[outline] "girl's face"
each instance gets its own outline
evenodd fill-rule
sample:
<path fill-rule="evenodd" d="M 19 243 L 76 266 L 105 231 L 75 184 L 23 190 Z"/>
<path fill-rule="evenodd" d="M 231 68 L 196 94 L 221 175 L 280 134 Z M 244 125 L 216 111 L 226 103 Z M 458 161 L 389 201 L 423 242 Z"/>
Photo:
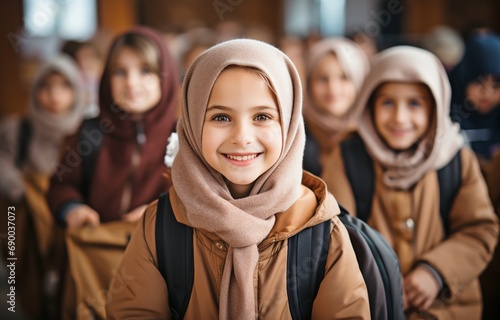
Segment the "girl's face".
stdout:
<path fill-rule="evenodd" d="M 484 114 L 488 113 L 495 107 L 500 104 L 500 83 L 498 79 L 490 75 L 488 75 L 476 81 L 469 83 L 466 88 L 466 93 L 467 97 L 473 104 L 477 109 L 477 111 Z"/>
<path fill-rule="evenodd" d="M 356 96 L 356 89 L 352 81 L 348 79 L 344 71 L 337 58 L 334 54 L 325 54 L 319 61 L 312 72 L 309 80 L 310 86 L 310 93 L 313 103 L 324 111 L 339 117 L 345 114 L 353 104 Z"/>
<path fill-rule="evenodd" d="M 135 114 L 141 114 L 153 108 L 160 100 L 161 96 L 160 79 L 158 75 L 149 68 L 139 54 L 129 47 L 122 47 L 116 54 L 111 76 L 111 89 L 114 102 L 125 111 Z"/>
<path fill-rule="evenodd" d="M 71 109 L 75 101 L 75 94 L 73 88 L 68 80 L 63 75 L 56 73 L 52 73 L 45 77 L 37 91 L 37 100 L 41 108 L 48 112 L 55 114 L 62 114 Z"/>
<path fill-rule="evenodd" d="M 232 68 L 223 71 L 216 80 L 209 99 L 202 132 L 202 154 L 207 163 L 226 178 L 229 189 L 234 198 L 240 198 L 248 195 L 256 179 L 275 164 L 279 157 L 282 149 L 282 132 L 279 112 L 274 94 L 264 79 L 253 71 L 240 68 Z"/>
<path fill-rule="evenodd" d="M 388 82 L 384 84 L 376 91 L 374 99 L 374 121 L 375 127 L 379 134 L 387 144 L 391 148 L 398 151 L 406 150 L 410 148 L 422 138 L 429 128 L 431 119 L 431 112 L 434 102 L 433 98 L 428 87 L 423 84 L 415 83 Z"/>

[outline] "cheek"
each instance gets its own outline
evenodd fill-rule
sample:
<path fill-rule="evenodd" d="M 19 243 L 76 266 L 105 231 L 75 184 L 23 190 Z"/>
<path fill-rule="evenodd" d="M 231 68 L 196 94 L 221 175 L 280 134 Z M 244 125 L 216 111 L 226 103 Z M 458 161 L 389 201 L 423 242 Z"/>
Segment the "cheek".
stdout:
<path fill-rule="evenodd" d="M 418 124 L 422 131 L 427 131 L 428 128 L 430 123 L 430 116 L 428 112 L 421 112 L 414 115 L 414 122 Z"/>
<path fill-rule="evenodd" d="M 74 91 L 71 89 L 69 88 L 65 90 L 63 95 L 61 95 L 65 97 L 65 99 L 64 99 L 66 103 L 71 103 L 74 99 L 75 98 Z"/>
<path fill-rule="evenodd" d="M 265 146 L 268 152 L 277 153 L 278 155 L 281 153 L 282 145 L 282 136 L 281 127 L 280 125 L 276 125 L 269 128 L 265 128 L 261 133 L 260 136 L 262 143 L 266 145 Z"/>
<path fill-rule="evenodd" d="M 481 94 L 481 86 L 476 84 L 469 84 L 466 88 L 466 95 L 468 99 L 474 102 L 478 101 L 479 97 Z"/>
<path fill-rule="evenodd" d="M 346 98 L 350 101 L 347 101 L 351 104 L 353 103 L 356 95 L 356 90 L 352 82 L 348 81 L 344 86 L 343 91 L 345 92 L 346 96 Z"/>
<path fill-rule="evenodd" d="M 221 133 L 216 132 L 216 131 L 209 127 L 205 127 L 203 130 L 202 134 L 201 149 L 203 157 L 207 160 L 214 157 L 213 156 L 214 154 L 218 148 L 219 142 L 219 138 L 221 137 Z M 209 162 L 211 161 L 206 161 Z"/>
<path fill-rule="evenodd" d="M 48 95 L 44 90 L 40 90 L 42 91 L 39 91 L 36 97 L 39 103 L 44 104 L 46 104 L 48 99 Z"/>
<path fill-rule="evenodd" d="M 160 81 L 159 77 L 155 75 L 150 75 L 152 76 L 146 76 L 143 80 L 143 84 L 144 88 L 153 94 L 157 95 L 160 94 L 161 94 Z"/>
<path fill-rule="evenodd" d="M 325 91 L 326 86 L 321 83 L 323 82 L 319 81 L 312 81 L 310 91 L 313 99 L 321 98 L 319 97 L 324 94 L 326 90 Z"/>
<path fill-rule="evenodd" d="M 493 96 L 493 102 L 495 105 L 500 104 L 500 89 L 495 89 Z"/>
<path fill-rule="evenodd" d="M 162 94 L 159 80 L 150 80 L 147 85 L 146 88 L 148 91 L 151 97 L 153 105 L 154 105 L 160 101 Z"/>
<path fill-rule="evenodd" d="M 116 78 L 117 77 L 112 77 L 110 81 L 111 92 L 113 99 L 113 100 L 117 101 L 120 99 L 121 95 L 122 87 L 123 87 L 122 82 L 121 80 Z"/>
<path fill-rule="evenodd" d="M 375 106 L 374 109 L 373 114 L 373 118 L 372 116 L 374 126 L 377 131 L 381 131 L 379 130 L 383 127 L 384 123 L 388 121 L 388 115 L 387 111 L 380 107 Z"/>

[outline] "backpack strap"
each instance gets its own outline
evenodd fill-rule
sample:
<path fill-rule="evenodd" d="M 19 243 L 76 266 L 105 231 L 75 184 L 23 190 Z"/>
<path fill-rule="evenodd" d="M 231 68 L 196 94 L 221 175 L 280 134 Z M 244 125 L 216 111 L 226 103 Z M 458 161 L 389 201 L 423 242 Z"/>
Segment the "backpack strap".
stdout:
<path fill-rule="evenodd" d="M 346 228 L 355 252 L 358 263 L 367 287 L 369 297 L 370 305 L 371 318 L 375 320 L 384 319 L 404 320 L 403 293 L 402 279 L 398 257 L 382 235 L 362 220 L 349 214 L 343 207 L 339 205 L 341 212 L 339 218 Z"/>
<path fill-rule="evenodd" d="M 159 198 L 157 208 L 156 225 L 155 232 L 157 257 L 159 270 L 165 280 L 167 285 L 171 315 L 173 319 L 183 319 L 190 299 L 194 278 L 193 236 L 193 229 L 186 225 L 179 223 L 176 219 L 172 209 L 168 193 L 163 193 Z"/>
<path fill-rule="evenodd" d="M 80 139 L 79 143 L 81 144 L 83 148 L 88 148 L 89 151 L 81 154 L 82 158 L 82 192 L 85 199 L 88 199 L 89 189 L 90 191 L 91 180 L 93 173 L 98 152 L 101 144 L 103 140 L 103 133 L 100 128 L 98 118 L 90 118 L 92 119 L 87 119 L 82 122 L 82 126 L 80 132 Z M 96 137 L 92 134 L 99 132 L 100 135 L 97 140 Z"/>
<path fill-rule="evenodd" d="M 28 118 L 23 118 L 20 122 L 19 126 L 17 146 L 17 152 L 15 161 L 16 167 L 20 168 L 26 160 L 28 155 L 29 144 L 32 134 L 32 128 L 31 123 Z"/>
<path fill-rule="evenodd" d="M 343 141 L 341 144 L 341 150 L 342 158 L 347 176 L 351 186 L 354 195 L 356 206 L 356 216 L 363 221 L 367 221 L 370 214 L 374 191 L 374 168 L 372 160 L 368 153 L 360 136 L 356 135 L 351 138 Z"/>
<path fill-rule="evenodd" d="M 374 192 L 374 172 L 373 163 L 363 144 L 364 143 L 358 135 L 350 139 L 346 140 L 341 143 L 341 151 L 346 173 L 354 194 L 356 206 L 357 217 L 366 222 L 371 212 L 372 197 Z M 440 191 L 440 214 L 445 230 L 445 234 L 449 235 L 449 212 L 456 196 L 461 186 L 461 157 L 459 151 L 446 166 L 437 171 Z"/>
<path fill-rule="evenodd" d="M 461 152 L 459 150 L 446 166 L 445 166 L 437 171 L 440 191 L 440 214 L 446 235 L 449 235 L 449 214 L 457 194 L 461 186 L 462 165 L 461 164 Z"/>
<path fill-rule="evenodd" d="M 305 229 L 288 239 L 287 274 L 287 292 L 292 319 L 311 319 L 312 309 L 313 302 L 317 294 L 321 282 L 324 277 L 324 274 L 330 239 L 331 229 L 331 219 L 319 224 Z"/>

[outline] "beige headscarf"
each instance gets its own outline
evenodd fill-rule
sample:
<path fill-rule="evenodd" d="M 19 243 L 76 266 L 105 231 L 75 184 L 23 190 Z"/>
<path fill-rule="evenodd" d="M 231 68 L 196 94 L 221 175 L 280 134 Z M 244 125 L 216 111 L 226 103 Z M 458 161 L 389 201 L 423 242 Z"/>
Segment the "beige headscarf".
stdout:
<path fill-rule="evenodd" d="M 318 63 L 326 54 L 333 53 L 335 54 L 348 79 L 353 82 L 357 92 L 360 90 L 364 79 L 370 68 L 368 60 L 361 48 L 354 42 L 345 38 L 336 37 L 325 39 L 315 44 L 311 49 L 307 64 L 306 79 L 307 82 L 304 105 L 304 117 L 309 129 L 318 141 L 322 149 L 327 152 L 338 142 L 346 131 L 356 128 L 358 119 L 362 110 L 354 104 L 342 117 L 336 116 L 321 109 L 313 103 L 309 91 L 311 74 Z"/>
<path fill-rule="evenodd" d="M 357 108 L 364 108 L 359 128 L 359 132 L 367 147 L 368 151 L 385 169 L 383 179 L 387 186 L 399 189 L 408 189 L 430 170 L 436 170 L 446 165 L 463 145 L 463 139 L 459 132 L 459 124 L 453 124 L 449 116 L 449 111 L 451 95 L 450 85 L 444 68 L 439 60 L 431 53 L 425 50 L 408 46 L 398 46 L 386 50 L 375 56 L 372 62 L 372 69 L 360 91 Z M 368 105 L 370 99 L 377 87 L 386 82 L 416 82 L 425 84 L 430 90 L 435 101 L 435 117 L 430 129 L 426 135 L 418 144 L 415 150 L 397 153 L 388 147 L 381 138 L 375 129 L 371 109 Z"/>
<path fill-rule="evenodd" d="M 302 99 L 300 79 L 295 67 L 287 56 L 277 49 L 260 41 L 240 39 L 228 41 L 213 47 L 197 58 L 187 73 L 183 84 L 182 115 L 177 127 L 180 147 L 172 168 L 173 185 L 186 209 L 186 214 L 191 226 L 215 233 L 228 243 L 229 247 L 222 278 L 219 307 L 219 319 L 255 319 L 254 274 L 259 255 L 257 245 L 267 236 L 274 224 L 275 219 L 274 215 L 287 209 L 299 198 L 302 172 L 302 161 L 305 138 L 301 108 Z M 202 156 L 201 138 L 205 114 L 211 90 L 219 74 L 227 67 L 232 65 L 254 67 L 266 74 L 276 94 L 282 127 L 283 147 L 278 161 L 257 179 L 249 196 L 241 199 L 233 199 L 222 175 L 210 167 Z"/>
<path fill-rule="evenodd" d="M 64 138 L 76 132 L 83 118 L 87 105 L 84 104 L 83 89 L 80 72 L 75 62 L 69 57 L 65 55 L 59 55 L 49 60 L 41 66 L 34 79 L 33 83 L 28 116 L 33 127 L 33 132 L 29 148 L 29 158 L 27 162 L 28 169 L 37 172 L 49 173 L 54 169 L 59 156 Z M 40 105 L 37 93 L 42 82 L 47 75 L 52 72 L 56 72 L 62 75 L 70 84 L 74 93 L 74 102 L 71 108 L 67 112 L 60 114 L 54 114 L 44 110 Z"/>

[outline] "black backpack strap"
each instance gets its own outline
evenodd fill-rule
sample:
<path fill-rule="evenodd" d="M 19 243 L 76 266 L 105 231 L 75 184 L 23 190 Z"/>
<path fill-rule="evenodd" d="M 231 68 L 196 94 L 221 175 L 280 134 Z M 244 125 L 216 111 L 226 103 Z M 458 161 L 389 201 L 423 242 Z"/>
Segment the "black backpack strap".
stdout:
<path fill-rule="evenodd" d="M 320 224 L 305 229 L 288 239 L 287 276 L 287 292 L 292 319 L 296 320 L 301 319 L 311 319 L 312 310 L 312 306 L 321 282 L 324 277 L 324 274 L 330 239 L 332 221 L 330 219 Z"/>
<path fill-rule="evenodd" d="M 461 186 L 462 165 L 461 162 L 461 152 L 459 150 L 446 166 L 445 166 L 437 171 L 440 191 L 440 214 L 446 235 L 449 235 L 449 214 L 456 196 Z"/>
<path fill-rule="evenodd" d="M 385 319 L 404 320 L 403 297 L 403 288 L 400 267 L 398 257 L 382 235 L 372 228 L 366 223 L 358 218 L 351 215 L 340 205 L 341 212 L 339 218 L 346 228 L 349 234 L 361 271 L 366 283 L 369 297 L 371 316 L 372 319 Z M 371 259 L 374 259 L 376 266 L 369 265 Z M 358 242 L 364 242 L 365 246 L 360 246 Z M 370 251 L 365 251 L 367 247 Z M 384 297 L 379 295 L 384 293 Z"/>
<path fill-rule="evenodd" d="M 88 199 L 88 196 L 90 188 L 93 171 L 99 149 L 104 137 L 99 125 L 99 118 L 91 118 L 83 121 L 81 127 L 79 144 L 81 145 L 82 167 L 82 192 L 85 199 Z"/>
<path fill-rule="evenodd" d="M 351 138 L 343 141 L 341 144 L 341 152 L 345 170 L 353 192 L 356 204 L 356 216 L 360 219 L 366 222 L 368 219 L 371 212 L 371 208 L 374 191 L 374 168 L 372 160 L 368 153 L 360 136 L 356 135 Z"/>
<path fill-rule="evenodd" d="M 157 209 L 156 224 L 156 246 L 158 265 L 158 269 L 166 281 L 168 290 L 170 311 L 173 319 L 183 319 L 189 303 L 194 279 L 193 235 L 193 231 L 191 227 L 178 223 L 172 209 L 168 193 L 164 193 L 159 197 Z"/>
<path fill-rule="evenodd" d="M 32 135 L 32 128 L 31 123 L 28 118 L 23 118 L 20 122 L 19 126 L 17 146 L 17 152 L 15 162 L 16 165 L 19 169 L 23 165 L 26 160 L 28 155 L 29 145 L 30 140 Z"/>

